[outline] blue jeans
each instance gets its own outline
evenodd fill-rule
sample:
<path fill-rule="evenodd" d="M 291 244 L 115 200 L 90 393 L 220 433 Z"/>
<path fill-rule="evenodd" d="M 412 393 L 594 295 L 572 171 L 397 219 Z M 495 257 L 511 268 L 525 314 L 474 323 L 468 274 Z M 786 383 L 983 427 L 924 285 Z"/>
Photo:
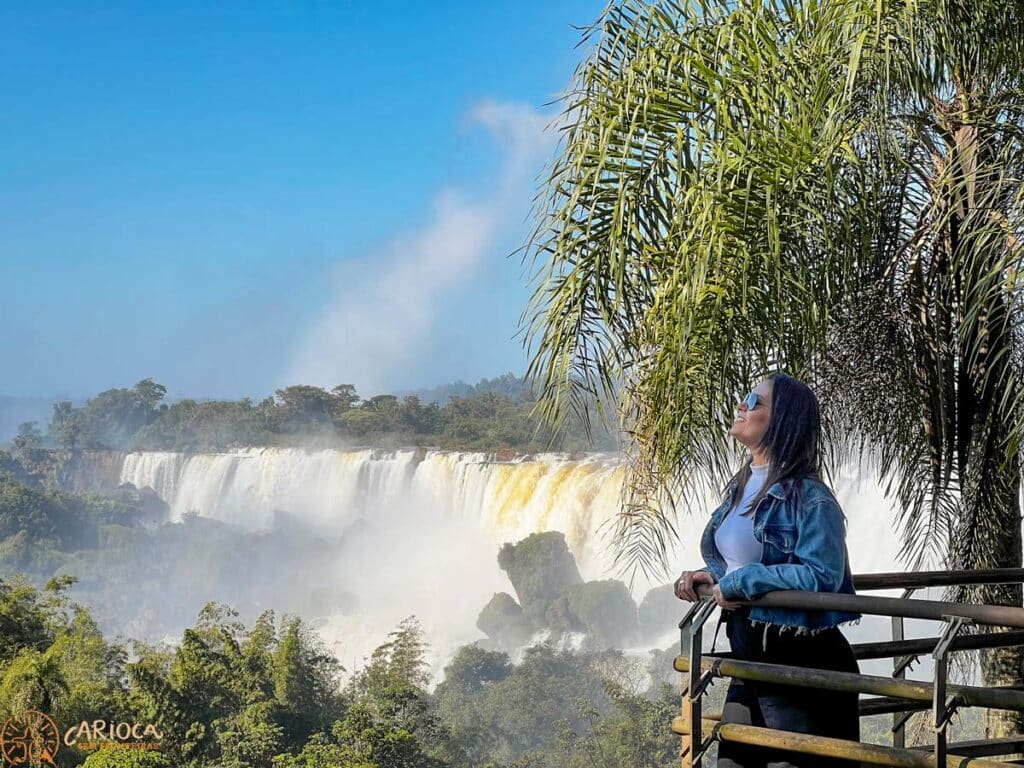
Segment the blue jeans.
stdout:
<path fill-rule="evenodd" d="M 733 680 L 728 690 L 722 721 L 859 741 L 858 694 L 840 693 L 808 688 Z M 728 612 L 726 627 L 732 650 L 736 659 L 858 673 L 859 668 L 849 645 L 837 627 L 812 634 L 795 635 L 791 630 L 781 632 L 775 627 L 754 626 L 750 624 L 745 609 Z M 719 743 L 718 768 L 846 768 L 850 762 L 779 750 L 727 743 Z"/>

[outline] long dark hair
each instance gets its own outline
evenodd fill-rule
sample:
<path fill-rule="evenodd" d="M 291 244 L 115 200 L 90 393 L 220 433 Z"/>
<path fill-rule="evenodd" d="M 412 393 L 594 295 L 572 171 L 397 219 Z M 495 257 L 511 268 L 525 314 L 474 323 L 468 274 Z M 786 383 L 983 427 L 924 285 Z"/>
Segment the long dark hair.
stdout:
<path fill-rule="evenodd" d="M 776 482 L 797 480 L 809 475 L 820 481 L 820 467 L 821 419 L 818 401 L 812 390 L 802 382 L 784 373 L 776 372 L 766 378 L 772 382 L 771 417 L 768 428 L 758 448 L 766 452 L 769 462 L 769 469 L 764 484 L 750 506 L 750 510 L 754 509 L 770 487 Z M 726 489 L 736 481 L 738 488 L 735 499 L 739 501 L 751 472 L 749 459 L 728 482 Z"/>

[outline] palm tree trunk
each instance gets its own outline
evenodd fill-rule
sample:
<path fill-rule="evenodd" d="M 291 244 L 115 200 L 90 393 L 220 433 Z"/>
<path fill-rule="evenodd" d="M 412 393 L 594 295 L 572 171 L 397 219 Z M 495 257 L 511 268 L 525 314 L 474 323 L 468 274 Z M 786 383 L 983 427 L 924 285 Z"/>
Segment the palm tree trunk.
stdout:
<path fill-rule="evenodd" d="M 993 426 L 984 439 L 975 444 L 973 465 L 963 488 L 964 513 L 952 547 L 952 567 L 957 568 L 1020 568 L 1022 564 L 1022 533 L 1019 500 L 1020 482 L 1018 457 L 1004 465 L 1006 429 L 998 417 L 993 417 L 989 423 Z M 1024 648 L 1014 647 L 981 651 L 980 659 L 982 681 L 985 686 L 1024 686 Z M 1022 606 L 1022 584 L 1017 583 L 957 588 L 953 596 L 956 600 L 1018 606 Z M 987 737 L 996 738 L 1024 732 L 1024 713 L 987 709 L 984 722 Z M 992 627 L 991 631 L 1007 629 Z"/>
<path fill-rule="evenodd" d="M 1010 298 L 989 284 L 990 274 L 1003 272 L 1007 246 L 1002 231 L 992 228 L 990 210 L 997 209 L 1004 194 L 991 138 L 962 116 L 974 97 L 958 82 L 955 109 L 943 116 L 951 142 L 946 160 L 951 184 L 947 190 L 950 215 L 946 223 L 949 249 L 960 266 L 951 275 L 960 332 L 956 395 L 956 456 L 961 485 L 961 516 L 950 545 L 951 563 L 954 568 L 1019 568 L 1022 564 L 1022 536 L 1020 502 L 1020 447 L 1015 440 L 1021 382 L 1013 363 L 1013 315 Z M 1024 687 L 1024 653 L 1020 647 L 984 650 L 980 655 L 983 685 Z M 1022 584 L 1016 583 L 959 590 L 974 603 L 1022 606 Z M 986 735 L 994 738 L 1024 733 L 1024 713 L 988 710 L 985 717 Z"/>
<path fill-rule="evenodd" d="M 1003 498 L 997 501 L 998 519 L 994 520 L 989 532 L 993 545 L 991 567 L 1020 568 L 1022 563 L 1021 517 L 1018 503 L 1019 477 L 1015 461 L 1012 473 L 1007 471 L 1002 485 L 1005 489 Z M 1024 686 L 1024 648 L 1018 647 L 983 650 L 980 660 L 983 685 L 988 687 L 1003 686 Z M 1024 713 L 999 710 L 987 710 L 984 721 L 986 736 L 995 738 L 1024 733 Z M 1022 584 L 1010 584 L 985 586 L 978 597 L 985 603 L 1022 606 Z"/>

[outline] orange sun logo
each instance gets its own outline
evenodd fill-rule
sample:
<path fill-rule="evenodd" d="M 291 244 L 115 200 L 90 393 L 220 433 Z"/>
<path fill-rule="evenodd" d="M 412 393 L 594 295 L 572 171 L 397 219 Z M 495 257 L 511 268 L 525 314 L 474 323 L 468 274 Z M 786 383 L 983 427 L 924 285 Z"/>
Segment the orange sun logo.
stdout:
<path fill-rule="evenodd" d="M 21 716 L 8 719 L 0 732 L 0 752 L 5 760 L 13 766 L 27 766 L 34 768 L 44 765 L 55 766 L 55 758 L 60 746 L 60 735 L 57 727 L 53 720 L 45 714 L 34 710 L 28 710 Z"/>

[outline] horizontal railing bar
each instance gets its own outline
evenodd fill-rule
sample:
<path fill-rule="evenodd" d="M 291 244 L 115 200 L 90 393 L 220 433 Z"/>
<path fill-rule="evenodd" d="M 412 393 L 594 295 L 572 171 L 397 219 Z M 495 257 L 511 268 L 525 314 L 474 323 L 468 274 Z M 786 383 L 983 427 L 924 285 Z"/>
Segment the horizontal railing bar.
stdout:
<path fill-rule="evenodd" d="M 899 713 L 911 711 L 919 711 L 931 709 L 930 703 L 919 701 L 910 701 L 896 697 L 882 696 L 877 696 L 872 698 L 860 699 L 859 704 L 859 713 L 862 718 L 875 715 Z"/>
<path fill-rule="evenodd" d="M 713 738 L 720 742 L 728 742 L 793 751 L 800 753 L 896 768 L 937 768 L 934 755 L 908 749 L 902 749 L 847 740 L 778 730 L 735 723 L 720 723 L 712 721 L 702 721 L 702 738 Z M 966 765 L 976 768 L 1010 768 L 1013 764 L 952 754 L 947 754 L 944 768 L 962 768 Z M 680 735 L 689 735 L 690 723 L 685 717 L 678 717 L 672 720 L 671 731 Z"/>
<path fill-rule="evenodd" d="M 862 693 L 931 702 L 933 692 L 931 683 L 845 672 L 727 659 L 704 659 L 702 669 L 711 671 L 715 676 L 836 691 Z M 963 705 L 1020 711 L 1024 711 L 1024 691 L 1006 689 L 956 685 L 948 685 L 948 695 L 956 696 Z M 674 668 L 680 672 L 688 672 L 690 659 L 680 656 L 674 659 Z"/>
<path fill-rule="evenodd" d="M 1024 608 L 1011 606 L 982 605 L 913 599 L 908 599 L 829 593 L 793 591 L 770 592 L 751 604 L 767 607 L 783 607 L 824 610 L 838 610 L 878 615 L 941 621 L 946 616 L 953 615 L 970 619 L 980 624 L 1024 628 Z"/>
<path fill-rule="evenodd" d="M 867 660 L 932 653 L 938 641 L 938 637 L 893 641 L 880 641 L 850 644 L 854 655 L 858 660 Z M 1024 630 L 958 636 L 950 643 L 950 650 L 973 650 L 1024 645 Z M 735 654 L 727 650 L 704 654 L 713 658 L 735 658 Z"/>
<path fill-rule="evenodd" d="M 854 583 L 856 590 L 875 590 L 897 588 L 920 588 L 977 584 L 995 584 L 1024 582 L 1024 568 L 1006 568 L 951 571 L 930 571 L 874 573 L 857 574 L 853 576 Z"/>
<path fill-rule="evenodd" d="M 761 607 L 782 608 L 817 611 L 834 610 L 874 615 L 891 616 L 939 621 L 950 615 L 960 616 L 985 625 L 1024 628 L 1024 608 L 1012 606 L 984 605 L 835 593 L 783 590 L 768 593 L 753 601 L 739 601 L 744 605 Z M 701 584 L 697 591 L 703 597 L 712 599 L 712 587 Z"/>
<path fill-rule="evenodd" d="M 948 744 L 948 750 L 955 751 L 959 754 L 970 757 L 987 757 L 1016 754 L 1024 751 L 1024 736 L 1018 735 L 1010 737 L 997 739 L 982 739 Z M 932 750 L 933 744 L 911 747 L 912 750 L 926 752 Z"/>
<path fill-rule="evenodd" d="M 860 659 L 890 658 L 907 655 L 931 653 L 939 639 L 934 637 L 894 641 L 871 642 L 851 644 L 855 658 Z M 950 644 L 950 650 L 973 650 L 1024 645 L 1024 630 L 983 634 L 963 635 L 955 637 Z"/>

